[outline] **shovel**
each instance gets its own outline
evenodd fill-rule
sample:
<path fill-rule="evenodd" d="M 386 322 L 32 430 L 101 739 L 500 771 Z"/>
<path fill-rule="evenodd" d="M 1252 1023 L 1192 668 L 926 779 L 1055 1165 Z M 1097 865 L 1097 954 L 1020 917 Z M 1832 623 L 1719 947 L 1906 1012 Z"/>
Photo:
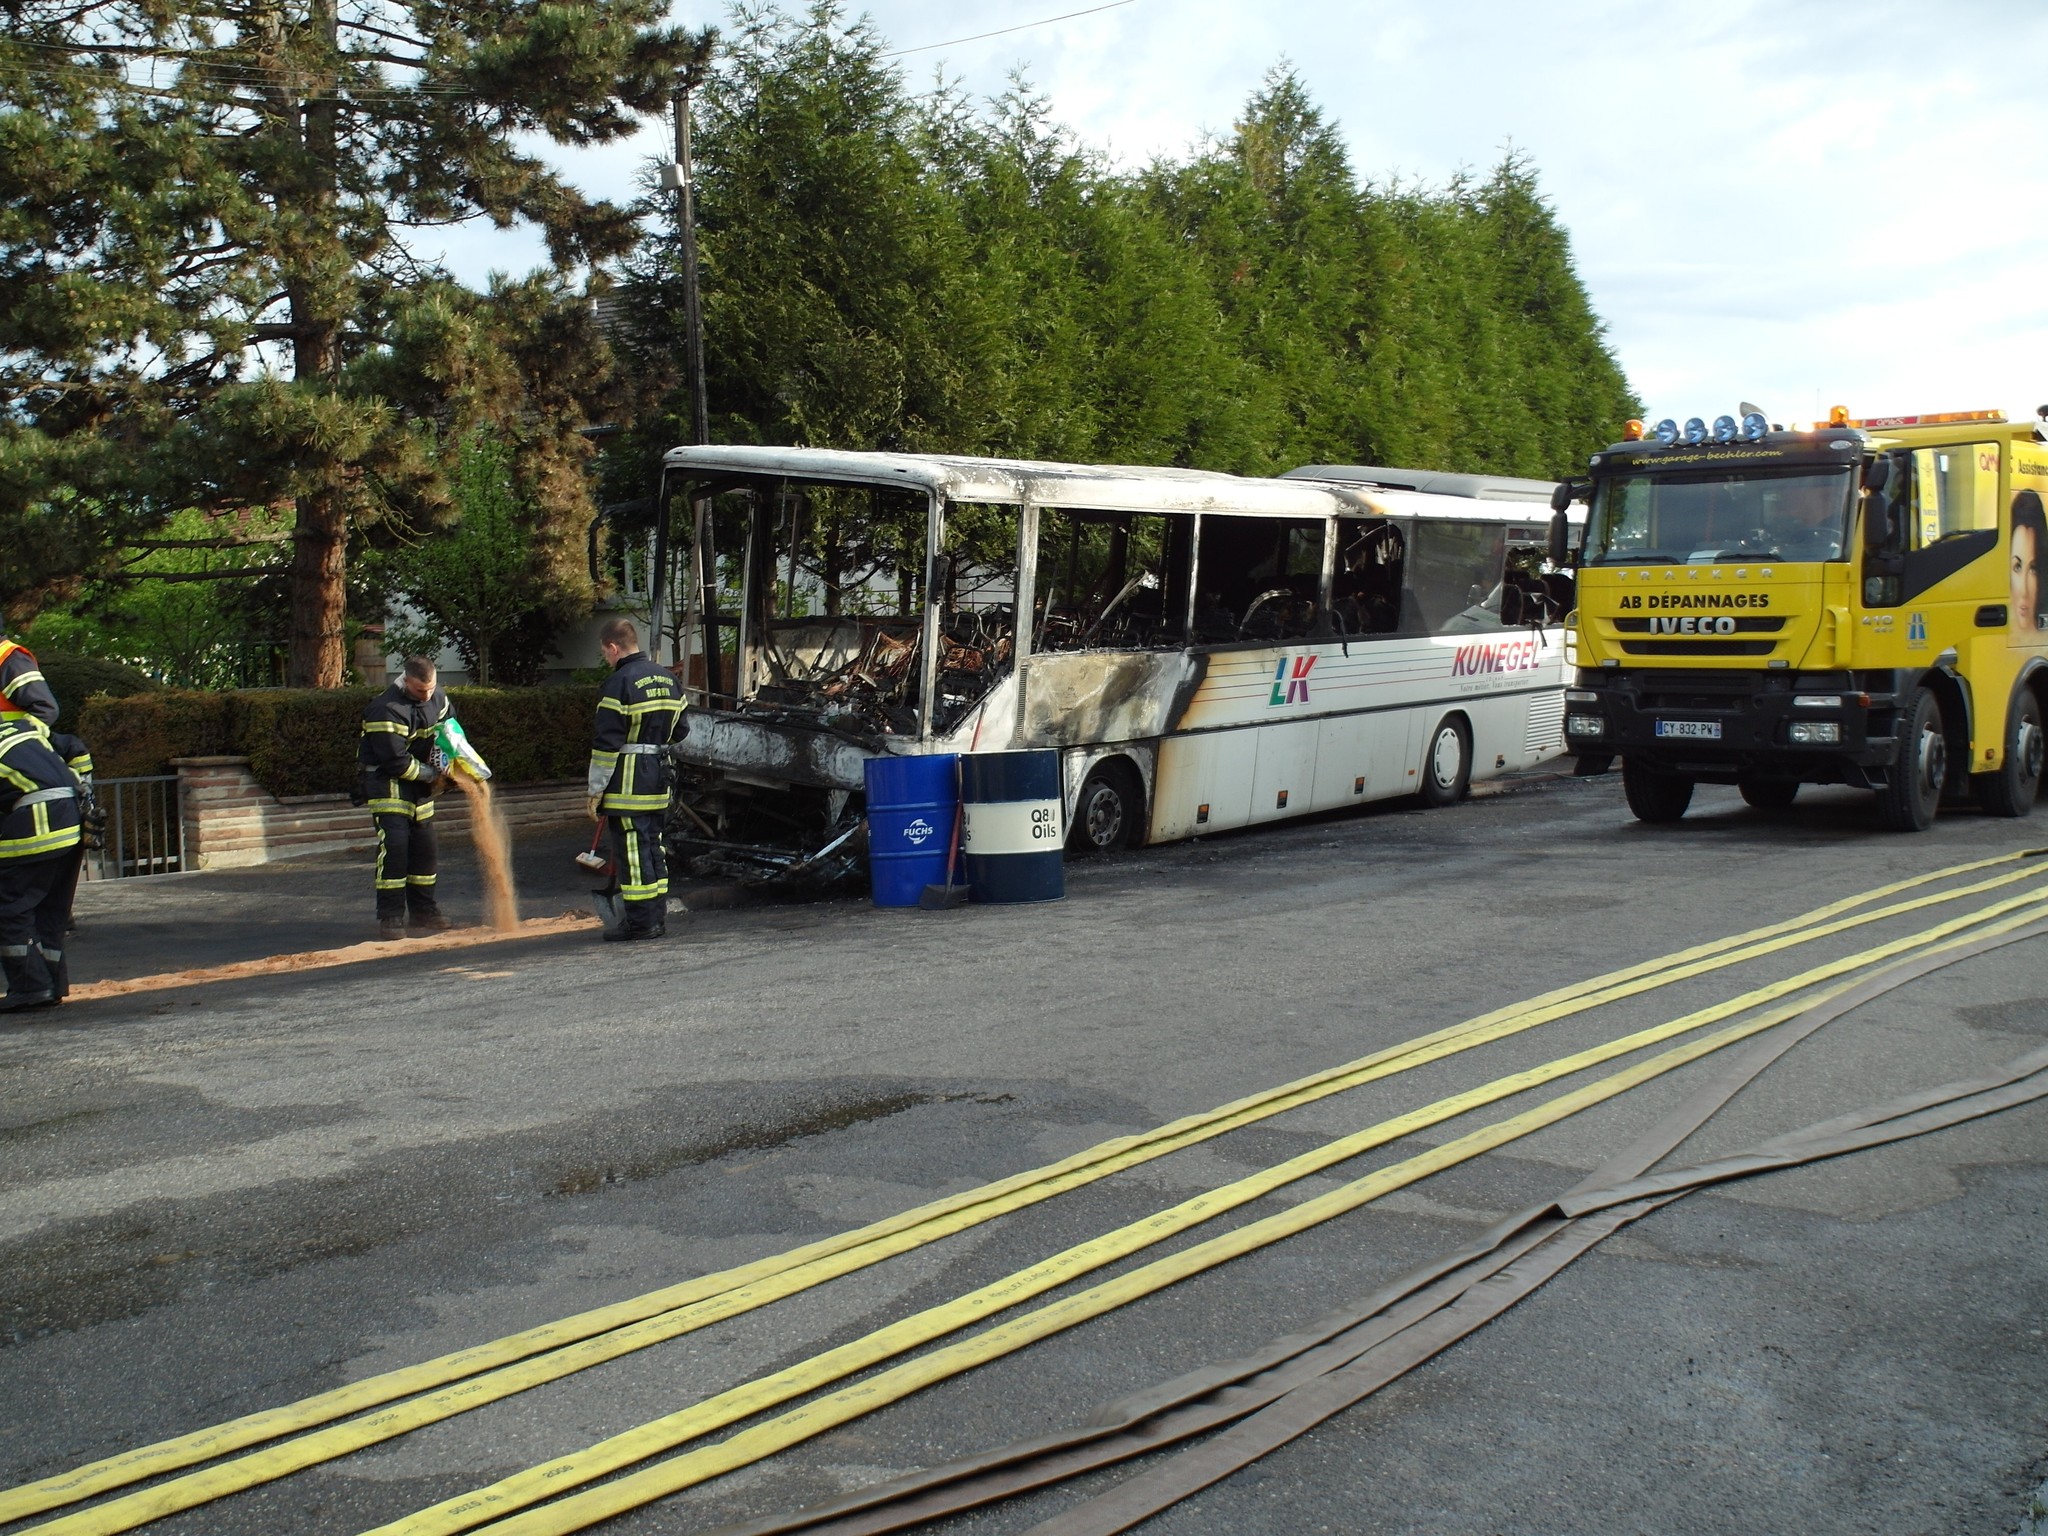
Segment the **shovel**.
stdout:
<path fill-rule="evenodd" d="M 966 904 L 969 894 L 969 887 L 954 884 L 954 871 L 960 844 L 964 807 L 956 802 L 955 817 L 949 845 L 945 883 L 924 885 L 918 905 L 923 909 L 934 910 L 950 909 Z"/>

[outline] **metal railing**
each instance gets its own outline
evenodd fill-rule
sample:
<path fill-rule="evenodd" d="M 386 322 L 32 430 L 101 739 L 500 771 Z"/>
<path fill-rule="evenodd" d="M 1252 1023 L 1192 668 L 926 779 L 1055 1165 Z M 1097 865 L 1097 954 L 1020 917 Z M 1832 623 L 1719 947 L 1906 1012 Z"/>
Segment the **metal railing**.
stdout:
<path fill-rule="evenodd" d="M 87 851 L 87 878 L 100 880 L 179 873 L 186 869 L 183 820 L 178 776 L 172 775 L 126 778 L 95 778 L 94 789 L 107 819 L 102 848 Z"/>

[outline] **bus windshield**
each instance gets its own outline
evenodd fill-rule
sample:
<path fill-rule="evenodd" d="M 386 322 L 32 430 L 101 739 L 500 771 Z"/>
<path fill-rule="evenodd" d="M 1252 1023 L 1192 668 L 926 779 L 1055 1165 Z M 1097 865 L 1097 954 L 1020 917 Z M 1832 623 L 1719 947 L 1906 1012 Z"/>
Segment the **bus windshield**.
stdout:
<path fill-rule="evenodd" d="M 1825 561 L 1843 558 L 1852 503 L 1852 470 L 1845 469 L 1780 473 L 1624 474 L 1600 482 L 1592 505 L 1585 555 L 1587 565 L 1714 563 L 1735 560 Z"/>

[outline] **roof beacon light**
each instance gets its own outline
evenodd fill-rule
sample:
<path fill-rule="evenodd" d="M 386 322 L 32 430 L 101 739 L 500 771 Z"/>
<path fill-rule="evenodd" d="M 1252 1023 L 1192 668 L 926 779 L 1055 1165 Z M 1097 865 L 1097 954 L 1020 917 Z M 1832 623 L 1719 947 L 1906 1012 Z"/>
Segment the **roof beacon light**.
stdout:
<path fill-rule="evenodd" d="M 1624 441 L 1634 442 L 1642 440 L 1645 435 L 1645 425 L 1641 419 L 1630 419 L 1624 425 L 1622 436 Z"/>
<path fill-rule="evenodd" d="M 1741 430 L 1742 437 L 1750 442 L 1760 441 L 1768 432 L 1769 424 L 1765 416 L 1759 412 L 1750 412 L 1742 417 Z"/>
<path fill-rule="evenodd" d="M 1830 407 L 1827 425 L 1831 428 L 1842 428 L 1850 425 L 1851 421 L 1848 408 L 1840 404 Z"/>
<path fill-rule="evenodd" d="M 1737 437 L 1737 424 L 1734 416 L 1725 414 L 1716 418 L 1713 427 L 1713 438 L 1715 442 L 1724 444 L 1734 442 Z"/>
<path fill-rule="evenodd" d="M 1677 422 L 1672 418 L 1660 419 L 1651 434 L 1662 444 L 1668 446 L 1677 442 L 1680 434 Z"/>
<path fill-rule="evenodd" d="M 1708 439 L 1708 430 L 1705 422 L 1700 416 L 1687 419 L 1683 434 L 1685 442 L 1690 445 L 1704 444 Z"/>

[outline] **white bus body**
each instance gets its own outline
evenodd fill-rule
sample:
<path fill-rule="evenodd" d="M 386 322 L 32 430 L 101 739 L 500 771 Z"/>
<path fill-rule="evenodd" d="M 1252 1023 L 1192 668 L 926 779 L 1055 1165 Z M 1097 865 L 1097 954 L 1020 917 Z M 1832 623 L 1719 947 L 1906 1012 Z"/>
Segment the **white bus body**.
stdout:
<path fill-rule="evenodd" d="M 1411 793 L 1444 803 L 1475 782 L 1561 754 L 1566 591 L 1535 571 L 1549 510 L 1534 499 L 1484 500 L 1302 478 L 1263 480 L 1187 471 L 779 448 L 703 446 L 670 451 L 665 492 L 696 502 L 701 572 L 729 561 L 738 542 L 738 611 L 684 624 L 700 685 L 705 634 L 738 634 L 720 646 L 711 702 L 693 709 L 683 758 L 741 792 L 824 791 L 823 834 L 841 819 L 869 755 L 1059 749 L 1076 845 L 1160 842 Z M 896 614 L 799 615 L 805 493 L 886 495 L 900 523 L 922 504 L 923 566 L 876 586 L 842 588 L 839 606 L 900 590 Z M 738 493 L 721 542 L 713 499 Z"/>

